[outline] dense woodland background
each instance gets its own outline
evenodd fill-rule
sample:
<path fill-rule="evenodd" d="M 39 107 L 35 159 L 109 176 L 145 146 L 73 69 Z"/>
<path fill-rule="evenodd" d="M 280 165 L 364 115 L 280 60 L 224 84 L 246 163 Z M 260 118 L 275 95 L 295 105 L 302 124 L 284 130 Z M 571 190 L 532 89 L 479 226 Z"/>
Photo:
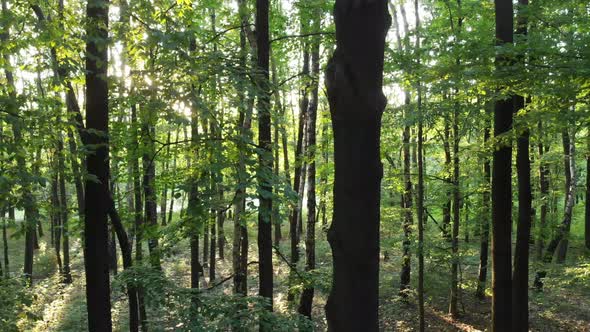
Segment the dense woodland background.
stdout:
<path fill-rule="evenodd" d="M 2 234 L 0 277 L 0 331 L 251 331 L 377 331 L 529 331 L 590 331 L 590 129 L 590 2 L 585 0 L 484 0 L 335 0 L 257 0 L 87 0 L 1 0 L 0 35 L 0 207 Z"/>

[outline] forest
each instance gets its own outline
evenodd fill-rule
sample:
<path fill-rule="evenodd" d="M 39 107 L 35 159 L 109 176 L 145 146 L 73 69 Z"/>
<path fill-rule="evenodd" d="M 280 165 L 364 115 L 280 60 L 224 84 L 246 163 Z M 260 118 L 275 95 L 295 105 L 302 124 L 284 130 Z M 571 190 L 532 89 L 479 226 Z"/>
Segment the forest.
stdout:
<path fill-rule="evenodd" d="M 0 0 L 0 243 L 0 331 L 142 331 L 370 331 L 590 331 L 590 0 Z"/>

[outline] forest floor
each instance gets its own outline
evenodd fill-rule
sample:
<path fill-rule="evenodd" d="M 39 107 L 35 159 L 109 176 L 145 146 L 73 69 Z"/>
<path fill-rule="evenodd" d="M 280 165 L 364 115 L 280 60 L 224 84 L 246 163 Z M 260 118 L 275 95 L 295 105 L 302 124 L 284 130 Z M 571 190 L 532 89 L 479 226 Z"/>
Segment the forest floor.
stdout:
<path fill-rule="evenodd" d="M 583 249 L 582 238 L 571 236 L 567 262 L 561 265 L 540 263 L 531 260 L 529 284 L 533 282 L 535 272 L 540 270 L 547 271 L 543 292 L 529 290 L 531 331 L 573 331 L 590 332 L 590 253 Z M 35 255 L 33 296 L 34 301 L 21 318 L 20 329 L 28 331 L 86 331 L 86 313 L 82 253 L 79 240 L 72 243 L 72 273 L 74 282 L 69 285 L 60 284 L 56 269 L 54 250 L 50 248 L 46 239 L 42 239 Z M 477 277 L 479 243 L 476 239 L 469 243 L 461 242 L 461 275 L 460 318 L 452 319 L 448 313 L 450 274 L 449 257 L 435 248 L 426 251 L 425 289 L 426 331 L 486 331 L 490 322 L 491 297 L 489 279 L 486 299 L 480 300 L 474 297 Z M 418 325 L 416 294 L 411 292 L 405 300 L 398 295 L 400 262 L 399 248 L 391 248 L 388 260 L 381 263 L 380 278 L 380 323 L 382 331 L 415 331 Z M 318 229 L 316 285 L 313 312 L 314 321 L 317 331 L 324 331 L 326 325 L 323 309 L 329 291 L 331 270 L 331 253 L 324 233 Z M 167 277 L 176 284 L 189 287 L 189 257 L 188 242 L 179 242 L 170 254 L 173 259 L 165 259 L 163 267 Z M 287 299 L 287 277 L 290 269 L 279 255 L 275 255 L 275 311 L 284 312 L 289 310 Z M 115 332 L 128 330 L 126 299 L 121 287 L 113 287 L 113 321 Z M 21 271 L 22 265 L 23 237 L 10 239 L 11 268 L 14 275 Z M 231 242 L 225 249 L 226 258 L 217 262 L 217 282 L 231 275 Z M 249 293 L 255 296 L 257 292 L 256 263 L 250 266 Z M 250 235 L 250 261 L 255 261 L 257 256 L 255 233 Z M 231 279 L 215 288 L 215 292 L 231 294 Z M 417 282 L 417 268 L 414 256 L 412 262 L 412 282 L 414 290 Z M 286 238 L 278 248 L 287 258 L 288 242 Z M 214 285 L 207 277 L 202 279 L 203 287 Z M 171 331 L 173 327 L 159 329 L 155 327 L 152 331 Z M 226 234 L 231 234 L 231 226 L 227 225 Z M 573 230 L 580 225 L 573 224 Z"/>

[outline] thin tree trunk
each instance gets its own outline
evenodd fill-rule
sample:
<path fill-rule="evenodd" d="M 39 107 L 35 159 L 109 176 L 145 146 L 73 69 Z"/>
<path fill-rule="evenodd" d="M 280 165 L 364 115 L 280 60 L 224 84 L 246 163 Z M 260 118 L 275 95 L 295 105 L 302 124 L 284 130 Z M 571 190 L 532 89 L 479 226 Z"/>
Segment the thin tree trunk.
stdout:
<path fill-rule="evenodd" d="M 161 225 L 166 227 L 167 222 L 166 218 L 167 204 L 168 183 L 164 180 L 165 182 L 163 186 L 161 199 L 160 203 Z M 164 174 L 164 176 L 169 173 L 169 163 L 170 153 L 171 135 L 171 131 L 169 131 L 167 137 L 167 144 L 166 159 L 164 163 L 163 168 L 162 174 Z"/>
<path fill-rule="evenodd" d="M 517 235 L 514 258 L 514 266 L 512 286 L 512 325 L 513 331 L 528 331 L 528 308 L 529 246 L 532 211 L 532 201 L 530 171 L 529 146 L 529 133 L 527 129 L 518 137 L 517 148 L 517 165 L 516 165 L 518 176 L 518 220 Z M 515 96 L 515 112 L 524 108 L 524 98 L 521 96 Z"/>
<path fill-rule="evenodd" d="M 62 232 L 61 219 L 61 209 L 58 192 L 58 168 L 56 156 L 55 155 L 52 162 L 51 162 L 53 166 L 51 182 L 51 194 L 50 198 L 51 206 L 50 211 L 51 221 L 54 226 L 54 247 L 56 256 L 56 260 L 58 268 L 58 273 L 63 276 L 63 265 L 61 255 L 61 236 Z"/>
<path fill-rule="evenodd" d="M 306 158 L 308 162 L 307 167 L 307 218 L 306 251 L 306 261 L 305 270 L 309 272 L 315 269 L 315 246 L 316 236 L 315 232 L 316 224 L 316 164 L 315 160 L 316 156 L 316 131 L 317 113 L 319 101 L 318 97 L 320 66 L 320 40 L 316 36 L 312 42 L 311 53 L 311 71 L 313 82 L 312 81 L 311 92 L 312 98 L 308 109 L 307 128 L 307 151 Z M 301 314 L 311 318 L 311 314 L 314 294 L 314 286 L 308 284 L 303 290 L 300 301 L 298 311 Z M 314 9 L 313 31 L 320 31 L 321 25 L 321 13 L 319 8 Z"/>
<path fill-rule="evenodd" d="M 157 233 L 158 224 L 157 219 L 157 201 L 155 189 L 155 146 L 152 140 L 155 136 L 156 132 L 152 117 L 153 110 L 148 109 L 142 122 L 142 137 L 144 138 L 142 159 L 143 167 L 143 186 L 145 217 L 146 224 L 151 228 L 151 235 L 148 239 L 148 244 L 150 263 L 155 269 L 161 269 L 160 255 L 159 250 L 158 236 L 153 233 Z"/>
<path fill-rule="evenodd" d="M 569 233 L 572 221 L 573 207 L 575 203 L 576 176 L 575 169 L 575 131 L 573 131 L 571 137 L 567 129 L 563 132 L 563 143 L 565 158 L 566 180 L 567 192 L 564 210 L 564 215 L 562 221 L 548 245 L 544 258 L 545 262 L 550 262 L 556 250 L 557 252 L 556 263 L 564 263 L 567 251 Z"/>
<path fill-rule="evenodd" d="M 304 152 L 305 130 L 306 116 L 309 103 L 308 82 L 302 88 L 300 92 L 299 119 L 295 152 L 295 166 L 293 182 L 293 188 L 297 193 L 297 201 L 290 216 L 290 256 L 292 269 L 289 276 L 291 286 L 294 285 L 297 276 L 293 268 L 297 266 L 300 259 L 300 250 L 299 246 L 300 242 L 299 222 L 302 212 L 302 201 L 303 197 L 302 190 L 302 172 L 304 168 L 304 158 L 302 158 Z M 310 71 L 310 55 L 307 41 L 304 41 L 303 50 L 302 76 L 308 76 Z M 301 32 L 306 34 L 309 24 L 309 18 L 304 18 L 301 24 Z M 295 295 L 292 287 L 290 287 L 288 294 L 288 301 L 293 301 Z"/>
<path fill-rule="evenodd" d="M 543 159 L 543 155 L 549 152 L 549 146 L 544 146 L 542 139 L 543 139 L 543 129 L 542 122 L 539 122 L 538 127 L 541 137 L 539 144 L 538 142 L 539 160 L 539 165 L 540 199 L 541 201 L 539 227 L 537 232 L 538 236 L 536 242 L 536 255 L 538 260 L 542 260 L 545 243 L 545 236 L 549 206 L 548 202 L 549 200 L 549 182 L 550 176 L 549 172 L 550 170 L 547 164 Z"/>
<path fill-rule="evenodd" d="M 38 214 L 35 200 L 32 191 L 32 185 L 30 182 L 30 176 L 27 172 L 26 167 L 26 161 L 23 154 L 16 154 L 16 159 L 18 174 L 22 188 L 22 196 L 25 213 L 25 220 L 24 224 L 25 230 L 25 239 L 24 266 L 23 271 L 27 284 L 32 287 L 34 245 Z M 17 96 L 13 73 L 10 69 L 10 58 L 8 54 L 2 53 L 6 65 L 4 70 L 6 78 L 9 96 L 11 100 L 15 101 Z M 12 123 L 13 139 L 14 146 L 22 146 L 22 121 L 18 119 Z M 3 43 L 9 40 L 10 27 L 8 25 L 2 34 L 0 34 L 0 39 Z M 2 15 L 8 15 L 8 9 L 6 0 L 2 0 Z M 17 114 L 19 110 L 10 104 L 7 110 L 9 114 Z"/>
<path fill-rule="evenodd" d="M 233 241 L 232 266 L 234 271 L 233 290 L 235 294 L 239 294 L 243 296 L 247 296 L 247 270 L 248 248 L 248 237 L 247 226 L 245 218 L 246 190 L 248 175 L 246 165 L 246 157 L 247 146 L 244 142 L 251 137 L 250 127 L 252 110 L 248 107 L 251 103 L 246 101 L 245 92 L 245 86 L 246 79 L 239 82 L 243 88 L 239 89 L 238 95 L 240 103 L 238 124 L 239 136 L 237 145 L 238 153 L 238 168 L 237 172 L 238 186 L 235 197 L 234 204 L 234 224 Z M 238 0 L 240 19 L 243 26 L 240 30 L 240 65 L 243 69 L 247 67 L 247 39 L 246 25 L 248 17 L 246 0 Z"/>
<path fill-rule="evenodd" d="M 333 222 L 328 232 L 328 238 L 333 254 L 333 278 L 332 287 L 326 306 L 326 317 L 329 331 L 378 331 L 379 228 L 380 216 L 380 184 L 384 168 L 380 160 L 380 139 L 381 117 L 387 101 L 382 93 L 383 65 L 386 33 L 391 23 L 386 1 L 354 1 L 336 0 L 334 11 L 336 26 L 336 50 L 328 65 L 326 76 L 326 83 L 334 133 L 335 163 L 334 206 Z"/>
<path fill-rule="evenodd" d="M 490 195 L 491 171 L 490 158 L 485 155 L 483 164 L 484 188 L 482 195 L 482 216 L 481 221 L 479 267 L 478 272 L 478 283 L 476 291 L 476 296 L 480 299 L 484 299 L 486 286 L 488 266 L 489 235 L 490 227 Z M 484 141 L 484 147 L 488 148 L 491 134 L 491 130 L 489 124 L 489 119 L 486 114 L 485 118 Z M 487 109 L 485 113 L 489 113 Z"/>
<path fill-rule="evenodd" d="M 424 246 L 424 225 L 425 221 L 424 208 L 424 171 L 425 167 L 424 163 L 423 130 L 422 95 L 421 83 L 418 79 L 417 86 L 417 106 L 418 124 L 417 143 L 418 173 L 417 196 L 418 237 L 418 289 L 419 323 L 419 332 L 425 332 L 424 294 L 424 256 L 423 252 Z M 417 62 L 420 67 L 421 64 L 421 39 L 420 32 L 421 27 L 420 20 L 419 0 L 414 1 L 415 8 L 416 36 L 416 42 Z"/>
<path fill-rule="evenodd" d="M 586 187 L 585 208 L 585 245 L 587 249 L 590 249 L 590 133 L 587 138 L 587 144 L 586 167 Z M 5 264 L 8 266 L 8 263 Z"/>
<path fill-rule="evenodd" d="M 8 278 L 10 275 L 8 247 L 7 231 L 7 227 L 6 218 L 2 218 L 3 225 L 2 226 L 3 249 L 4 259 L 4 276 Z M 11 205 L 8 208 L 8 217 L 11 222 L 14 223 L 14 209 Z"/>
<path fill-rule="evenodd" d="M 449 312 L 453 318 L 458 318 L 458 301 L 460 289 L 459 280 L 459 235 L 461 200 L 460 186 L 459 149 L 460 138 L 459 133 L 459 105 L 457 101 L 454 106 L 452 131 L 453 141 L 453 179 L 452 212 L 453 216 L 451 242 L 452 255 L 451 268 L 451 290 L 449 308 Z M 459 20 L 459 26 L 461 26 L 461 17 Z"/>

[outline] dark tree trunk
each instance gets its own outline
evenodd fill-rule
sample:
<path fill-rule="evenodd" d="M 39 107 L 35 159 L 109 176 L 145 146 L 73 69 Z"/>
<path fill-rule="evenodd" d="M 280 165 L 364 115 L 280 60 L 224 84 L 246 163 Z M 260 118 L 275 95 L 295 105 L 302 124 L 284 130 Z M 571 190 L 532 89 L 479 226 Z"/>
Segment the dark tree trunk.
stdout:
<path fill-rule="evenodd" d="M 270 196 L 273 190 L 271 180 L 267 174 L 271 174 L 273 162 L 271 139 L 270 97 L 269 74 L 269 53 L 270 49 L 269 34 L 269 0 L 256 0 L 256 28 L 257 50 L 258 79 L 258 83 L 261 90 L 258 96 L 258 126 L 259 144 L 261 151 L 259 155 L 259 168 L 257 176 L 259 185 L 258 192 L 259 205 L 258 223 L 259 282 L 259 295 L 269 300 L 268 309 L 272 311 L 273 295 L 273 274 L 272 251 L 272 225 L 270 216 L 272 212 L 272 200 Z M 266 330 L 265 325 L 261 324 L 261 330 Z"/>
<path fill-rule="evenodd" d="M 248 175 L 246 165 L 246 153 L 247 149 L 246 140 L 251 137 L 250 127 L 252 110 L 246 106 L 245 87 L 239 90 L 239 97 L 240 103 L 238 125 L 240 136 L 237 145 L 238 151 L 238 168 L 237 173 L 238 183 L 234 203 L 234 223 L 232 265 L 234 273 L 233 288 L 234 293 L 247 297 L 247 269 L 248 247 L 248 237 L 247 226 L 245 218 L 246 188 Z M 243 25 L 240 31 L 240 66 L 245 69 L 247 65 L 246 23 L 248 18 L 247 13 L 247 8 L 245 0 L 238 0 L 238 4 L 240 11 L 240 19 Z M 246 82 L 245 79 L 240 82 Z M 252 104 L 248 101 L 248 105 Z"/>
<path fill-rule="evenodd" d="M 516 241 L 514 257 L 514 266 L 512 286 L 512 331 L 529 331 L 528 319 L 529 317 L 528 292 L 529 264 L 529 248 L 532 218 L 532 200 L 531 177 L 529 142 L 530 133 L 528 128 L 524 128 L 517 141 L 517 149 L 516 166 L 518 178 L 518 220 Z M 528 4 L 528 0 L 519 0 L 519 4 L 517 18 L 517 26 L 516 33 L 522 37 L 526 37 L 528 20 L 525 12 Z M 522 96 L 514 96 L 514 109 L 515 113 L 525 109 L 525 98 Z M 520 64 L 524 66 L 524 54 L 520 54 L 518 59 Z"/>
<path fill-rule="evenodd" d="M 334 135 L 335 164 L 334 203 L 333 222 L 328 232 L 328 238 L 333 254 L 333 280 L 332 287 L 326 306 L 326 315 L 329 331 L 378 331 L 378 309 L 380 190 L 383 168 L 380 158 L 380 139 L 381 117 L 387 101 L 382 92 L 383 64 L 386 33 L 391 23 L 386 1 L 362 1 L 336 0 L 334 11 L 337 48 L 327 67 L 326 82 Z"/>
<path fill-rule="evenodd" d="M 526 129 L 518 138 L 517 147 L 517 157 L 518 189 L 518 220 L 517 235 L 514 258 L 514 266 L 512 286 L 512 325 L 513 331 L 528 331 L 528 280 L 529 246 L 532 211 L 532 200 L 530 170 L 529 145 L 529 133 Z M 515 96 L 515 112 L 524 108 L 524 98 L 521 96 Z"/>
<path fill-rule="evenodd" d="M 315 246 L 316 236 L 315 232 L 316 226 L 316 164 L 315 160 L 316 156 L 316 127 L 317 113 L 319 100 L 318 95 L 320 68 L 320 40 L 316 36 L 312 42 L 311 57 L 312 76 L 313 80 L 311 90 L 312 99 L 308 109 L 307 128 L 307 158 L 308 162 L 307 169 L 307 220 L 306 239 L 305 243 L 306 247 L 306 261 L 305 270 L 309 272 L 315 269 Z M 314 287 L 308 284 L 303 290 L 300 301 L 298 311 L 301 314 L 311 318 L 312 305 L 314 294 Z M 315 32 L 319 31 L 321 26 L 321 13 L 318 8 L 314 10 L 314 18 L 313 27 Z"/>
<path fill-rule="evenodd" d="M 190 238 L 190 284 L 192 289 L 199 289 L 199 277 L 205 273 L 199 259 L 199 235 L 203 228 L 202 216 L 204 216 L 202 202 L 199 196 L 199 176 L 195 171 L 189 179 L 190 188 L 188 196 L 188 204 L 186 209 L 186 213 Z M 197 162 L 199 158 L 199 149 L 198 140 L 200 136 L 199 131 L 199 113 L 197 105 L 200 97 L 200 86 L 198 91 L 193 83 L 190 87 L 192 96 L 191 101 L 191 120 L 190 124 L 191 134 L 190 153 L 187 159 L 187 163 L 190 169 L 191 161 Z M 199 300 L 194 294 L 191 298 L 191 309 L 196 312 Z M 189 49 L 192 54 L 196 51 L 196 40 L 191 37 L 190 42 Z M 186 139 L 187 133 L 185 129 L 184 135 Z M 202 262 L 206 262 L 205 258 Z"/>
<path fill-rule="evenodd" d="M 492 332 L 511 331 L 511 314 L 512 264 L 511 260 L 512 198 L 511 178 L 512 170 L 512 143 L 503 139 L 493 150 L 492 187 L 492 284 L 493 291 L 492 304 Z M 513 5 L 511 0 L 495 0 L 496 39 L 498 45 L 513 44 Z M 513 99 L 506 98 L 495 101 L 494 116 L 494 137 L 498 137 L 511 130 L 512 126 L 513 106 Z M 508 61 L 504 56 L 496 54 L 496 71 L 503 71 Z"/>
<path fill-rule="evenodd" d="M 487 279 L 488 263 L 489 238 L 490 224 L 490 194 L 491 168 L 489 156 L 485 156 L 483 164 L 483 172 L 485 189 L 482 194 L 482 212 L 480 238 L 480 253 L 479 258 L 478 281 L 476 292 L 476 296 L 480 299 L 484 299 Z M 489 125 L 490 121 L 486 113 L 485 119 L 484 140 L 484 145 L 486 149 L 489 144 L 491 134 L 491 130 Z"/>
<path fill-rule="evenodd" d="M 127 234 L 125 230 L 121 219 L 115 207 L 115 202 L 109 193 L 108 200 L 109 202 L 108 213 L 112 226 L 114 232 L 113 237 L 116 236 L 120 246 L 123 262 L 123 268 L 127 269 L 131 268 L 133 264 L 132 259 L 132 247 Z M 141 318 L 142 331 L 147 332 L 147 324 L 145 308 L 143 301 L 143 290 L 134 286 L 130 281 L 127 285 L 127 290 L 129 310 L 129 327 L 131 332 L 138 331 L 139 327 L 139 321 Z"/>
<path fill-rule="evenodd" d="M 88 327 L 89 331 L 103 332 L 112 330 L 111 316 L 110 289 L 107 256 L 108 229 L 107 224 L 109 164 L 108 159 L 108 122 L 109 112 L 108 103 L 107 66 L 107 49 L 106 44 L 108 37 L 107 27 L 108 23 L 108 2 L 99 0 L 89 0 L 87 6 L 87 33 L 88 37 L 86 45 L 86 105 L 88 136 L 87 149 L 94 151 L 86 156 L 87 173 L 94 175 L 98 181 L 91 179 L 85 180 L 85 199 L 84 248 L 88 318 Z"/>

